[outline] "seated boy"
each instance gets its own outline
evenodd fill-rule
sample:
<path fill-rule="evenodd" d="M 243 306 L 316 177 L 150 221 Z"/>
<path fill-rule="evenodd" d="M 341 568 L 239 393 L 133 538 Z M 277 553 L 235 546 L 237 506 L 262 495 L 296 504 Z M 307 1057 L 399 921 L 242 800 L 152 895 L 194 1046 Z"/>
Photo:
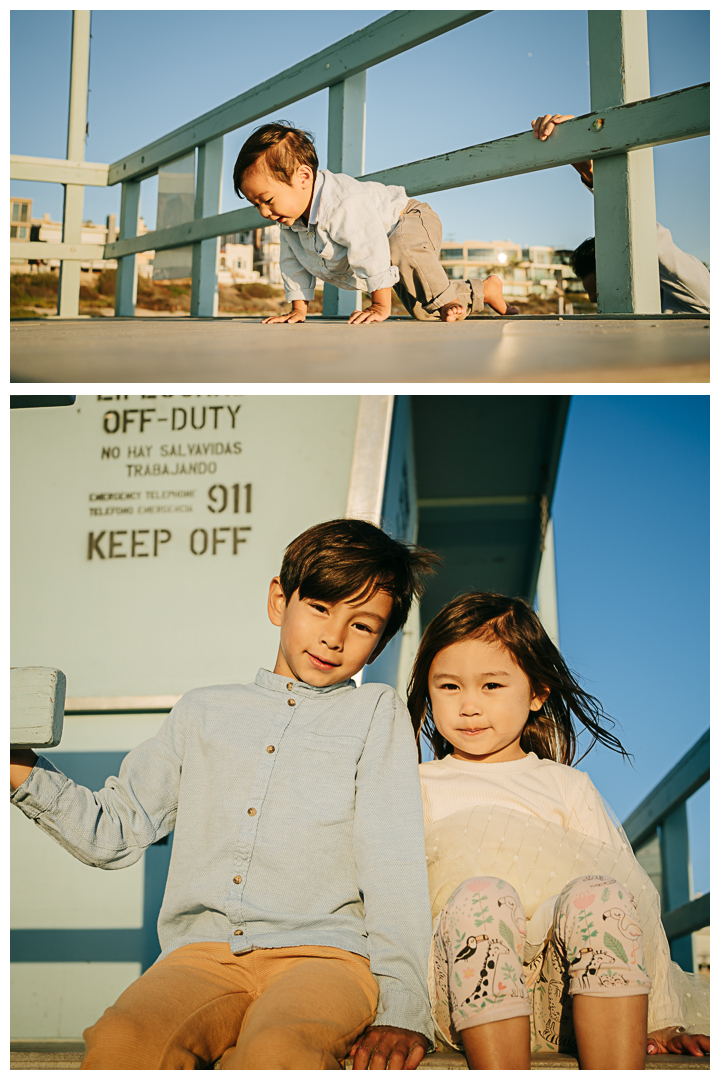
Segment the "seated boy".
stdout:
<path fill-rule="evenodd" d="M 45 758 L 27 750 L 11 754 L 12 801 L 71 854 L 88 864 L 112 870 L 136 863 L 146 847 L 174 830 L 173 852 L 158 928 L 162 956 L 85 1033 L 84 1069 L 206 1069 L 219 1059 L 221 1069 L 337 1069 L 355 1045 L 355 1068 L 416 1068 L 433 1036 L 425 979 L 431 927 L 416 749 L 407 709 L 391 687 L 370 683 L 356 687 L 351 678 L 376 656 L 405 622 L 414 597 L 439 560 L 434 554 L 398 542 L 364 520 L 335 520 L 310 528 L 288 546 L 279 576 L 270 583 L 268 613 L 281 632 L 274 671 L 260 670 L 253 684 L 216 686 L 188 692 L 175 706 L 157 736 L 130 752 L 103 790 L 95 793 L 74 784 Z"/>
<path fill-rule="evenodd" d="M 346 290 L 364 290 L 373 296 L 370 308 L 353 312 L 348 321 L 352 324 L 382 322 L 390 316 L 392 287 L 409 313 L 418 320 L 462 321 L 468 314 L 481 314 L 485 303 L 502 315 L 517 314 L 518 308 L 509 308 L 504 300 L 499 276 L 450 282 L 439 260 L 442 237 L 442 223 L 429 205 L 407 197 L 405 189 L 318 169 L 318 159 L 310 134 L 282 122 L 261 125 L 242 146 L 234 168 L 234 186 L 237 196 L 246 198 L 257 207 L 263 217 L 281 226 L 280 266 L 287 299 L 293 306 L 288 314 L 262 320 L 266 322 L 304 322 L 317 278 Z"/>

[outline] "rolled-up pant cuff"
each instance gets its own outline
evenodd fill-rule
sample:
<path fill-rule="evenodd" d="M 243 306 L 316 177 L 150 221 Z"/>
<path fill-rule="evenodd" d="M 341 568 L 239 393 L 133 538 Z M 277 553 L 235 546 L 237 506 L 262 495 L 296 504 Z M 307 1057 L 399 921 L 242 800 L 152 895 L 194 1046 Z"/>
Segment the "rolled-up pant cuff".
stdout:
<path fill-rule="evenodd" d="M 423 306 L 425 311 L 430 314 L 434 314 L 447 303 L 458 302 L 466 307 L 468 314 L 481 314 L 484 307 L 484 292 L 482 279 L 468 279 L 466 280 L 452 280 L 445 291 L 429 303 Z"/>
<path fill-rule="evenodd" d="M 458 295 L 457 282 L 451 282 L 445 291 L 428 303 L 423 305 L 424 310 L 430 314 L 434 314 L 447 304 L 454 302 L 463 302 Z"/>
<path fill-rule="evenodd" d="M 520 1016 L 532 1016 L 532 1009 L 528 999 L 517 999 L 502 1005 L 494 1005 L 485 1012 L 467 1017 L 461 1016 L 459 1012 L 452 1012 L 452 1023 L 457 1032 L 485 1024 L 513 1018 Z"/>

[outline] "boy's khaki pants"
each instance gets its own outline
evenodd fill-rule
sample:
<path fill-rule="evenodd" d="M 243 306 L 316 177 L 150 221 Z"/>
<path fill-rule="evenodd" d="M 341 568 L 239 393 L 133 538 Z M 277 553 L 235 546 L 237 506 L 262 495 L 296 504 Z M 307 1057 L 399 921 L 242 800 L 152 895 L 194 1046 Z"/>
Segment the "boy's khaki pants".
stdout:
<path fill-rule="evenodd" d="M 480 314 L 484 308 L 483 283 L 481 279 L 456 280 L 450 281 L 440 262 L 440 251 L 442 243 L 442 225 L 438 216 L 427 203 L 411 199 L 389 237 L 392 266 L 398 266 L 400 278 L 394 289 L 407 311 L 417 320 L 440 320 L 439 309 L 449 302 L 458 301 L 466 306 L 468 314 Z"/>
<path fill-rule="evenodd" d="M 295 947 L 255 950 L 236 957 L 225 942 L 183 946 L 170 954 L 134 982 L 91 1028 L 84 1032 L 87 1050 L 81 1068 L 98 1070 L 207 1068 L 219 1059 L 221 1069 L 337 1069 L 360 1034 L 375 1018 L 378 990 L 367 959 L 353 953 L 330 947 Z"/>

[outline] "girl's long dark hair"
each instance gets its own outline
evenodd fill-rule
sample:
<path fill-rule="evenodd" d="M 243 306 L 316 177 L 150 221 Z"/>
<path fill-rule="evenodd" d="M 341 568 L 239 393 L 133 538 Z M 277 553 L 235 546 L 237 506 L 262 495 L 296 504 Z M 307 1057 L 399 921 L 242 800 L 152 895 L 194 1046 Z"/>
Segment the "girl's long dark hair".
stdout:
<path fill-rule="evenodd" d="M 615 723 L 603 710 L 599 701 L 582 689 L 543 627 L 537 615 L 524 600 L 486 592 L 464 594 L 448 604 L 431 622 L 423 635 L 414 663 L 408 687 L 408 705 L 420 752 L 420 735 L 424 736 L 433 748 L 436 758 L 452 753 L 453 747 L 438 731 L 433 721 L 428 692 L 429 671 L 435 656 L 446 647 L 470 639 L 498 643 L 507 649 L 528 679 L 534 696 L 550 692 L 539 712 L 530 712 L 520 740 L 521 750 L 568 765 L 573 764 L 577 750 L 576 720 L 591 734 L 592 741 L 582 757 L 598 742 L 629 758 L 622 744 L 608 729 Z"/>

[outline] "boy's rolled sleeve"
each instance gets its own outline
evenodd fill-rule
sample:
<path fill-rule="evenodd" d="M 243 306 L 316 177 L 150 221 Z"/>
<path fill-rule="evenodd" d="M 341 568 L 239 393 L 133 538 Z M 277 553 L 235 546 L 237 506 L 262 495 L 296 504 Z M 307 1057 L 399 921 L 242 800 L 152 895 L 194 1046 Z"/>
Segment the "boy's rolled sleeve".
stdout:
<path fill-rule="evenodd" d="M 391 288 L 399 281 L 399 269 L 391 264 L 389 240 L 380 215 L 371 198 L 367 196 L 362 199 L 355 195 L 338 202 L 329 212 L 332 222 L 332 234 L 335 241 L 347 248 L 347 257 L 350 268 L 356 277 L 366 282 L 366 291 L 370 294 L 380 289 Z"/>
<path fill-rule="evenodd" d="M 307 268 L 303 266 L 293 251 L 284 231 L 281 231 L 280 252 L 280 270 L 287 301 L 304 300 L 308 302 L 314 299 L 316 279 Z"/>
<path fill-rule="evenodd" d="M 118 777 L 109 777 L 104 788 L 95 792 L 74 783 L 44 756 L 40 756 L 25 782 L 11 793 L 11 801 L 43 831 L 81 862 L 105 869 L 119 869 L 137 862 L 147 847 L 169 833 L 174 828 L 181 771 L 182 757 L 177 730 L 171 715 L 158 735 L 131 751 L 122 762 Z"/>
<path fill-rule="evenodd" d="M 425 856 L 422 808 L 416 749 L 409 714 L 394 691 L 389 686 L 380 698 L 358 767 L 355 822 L 353 839 L 359 887 L 363 900 L 371 970 L 378 983 L 380 992 L 375 1025 L 389 1025 L 420 1032 L 433 1043 L 434 1037 L 427 987 L 427 965 L 431 939 L 430 900 Z"/>

